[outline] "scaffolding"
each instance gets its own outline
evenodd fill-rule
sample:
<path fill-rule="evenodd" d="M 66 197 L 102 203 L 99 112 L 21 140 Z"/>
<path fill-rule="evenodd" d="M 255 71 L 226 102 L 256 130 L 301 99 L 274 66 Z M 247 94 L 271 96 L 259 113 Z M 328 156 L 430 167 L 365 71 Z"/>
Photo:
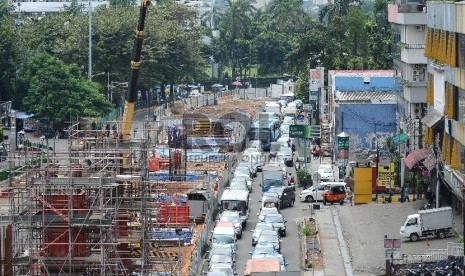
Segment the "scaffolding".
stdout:
<path fill-rule="evenodd" d="M 181 237 L 167 243 L 154 233 L 169 226 L 184 229 L 193 227 L 190 223 L 175 225 L 159 222 L 158 217 L 162 203 L 154 199 L 154 195 L 173 188 L 166 184 L 148 180 L 147 153 L 153 145 L 145 134 L 140 140 L 124 143 L 119 134 L 120 122 L 109 122 L 116 127 L 111 129 L 93 130 L 77 121 L 68 130 L 68 148 L 62 151 L 47 146 L 41 149 L 26 147 L 19 153 L 11 157 L 9 169 L 15 169 L 15 173 L 10 174 L 9 184 L 10 214 L 13 231 L 13 271 L 12 275 L 28 275 L 32 276 L 53 275 L 117 276 L 124 275 L 179 275 L 181 263 Z"/>

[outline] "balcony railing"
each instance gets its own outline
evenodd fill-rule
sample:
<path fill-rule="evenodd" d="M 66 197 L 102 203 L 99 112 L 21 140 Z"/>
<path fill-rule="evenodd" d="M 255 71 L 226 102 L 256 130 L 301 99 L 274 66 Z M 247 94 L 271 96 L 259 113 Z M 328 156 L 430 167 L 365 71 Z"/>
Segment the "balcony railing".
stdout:
<path fill-rule="evenodd" d="M 415 3 L 410 3 L 406 4 L 402 3 L 398 5 L 398 13 L 422 13 L 424 8 L 426 6 L 425 4 Z"/>

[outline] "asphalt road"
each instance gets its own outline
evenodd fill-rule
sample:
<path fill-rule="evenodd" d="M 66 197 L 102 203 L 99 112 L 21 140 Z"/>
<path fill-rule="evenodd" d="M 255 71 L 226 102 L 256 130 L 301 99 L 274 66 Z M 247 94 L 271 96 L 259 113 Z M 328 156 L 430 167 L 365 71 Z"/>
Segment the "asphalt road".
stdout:
<path fill-rule="evenodd" d="M 425 240 L 420 240 L 414 243 L 402 238 L 399 233 L 400 227 L 405 220 L 406 216 L 417 212 L 424 203 L 422 200 L 410 203 L 374 204 L 351 206 L 346 205 L 342 206 L 332 206 L 338 210 L 344 238 L 349 249 L 354 275 L 360 276 L 383 275 L 385 271 L 385 252 L 383 243 L 384 235 L 386 235 L 390 238 L 399 238 L 402 240 L 401 245 L 401 254 L 424 253 L 430 249 L 443 249 L 447 248 L 447 242 L 457 242 L 457 237 L 451 237 L 444 239 L 429 239 L 429 247 L 426 246 Z"/>
<path fill-rule="evenodd" d="M 252 252 L 254 248 L 251 244 L 251 240 L 252 234 L 250 230 L 253 230 L 258 220 L 258 214 L 260 207 L 260 201 L 262 193 L 259 184 L 261 180 L 261 173 L 258 174 L 253 183 L 253 191 L 250 195 L 250 215 L 247 221 L 247 226 L 243 233 L 242 239 L 238 240 L 237 245 L 238 250 L 236 258 L 237 261 L 236 266 L 236 270 L 239 276 L 243 275 L 247 259 L 251 258 L 249 252 Z M 296 204 L 292 207 L 287 207 L 282 209 L 281 212 L 287 221 L 286 228 L 287 233 L 286 237 L 282 237 L 282 249 L 281 251 L 289 265 L 286 270 L 292 271 L 296 271 L 300 270 L 299 266 L 300 258 L 300 253 L 297 249 L 299 245 L 297 229 L 297 224 L 295 221 L 299 216 L 299 205 L 296 197 Z M 295 170 L 292 170 L 292 171 L 295 176 Z"/>

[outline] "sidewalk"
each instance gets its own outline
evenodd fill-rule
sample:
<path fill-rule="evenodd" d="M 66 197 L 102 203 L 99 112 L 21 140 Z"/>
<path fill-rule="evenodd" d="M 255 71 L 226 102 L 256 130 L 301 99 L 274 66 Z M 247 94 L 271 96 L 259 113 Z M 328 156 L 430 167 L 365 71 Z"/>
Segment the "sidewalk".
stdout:
<path fill-rule="evenodd" d="M 315 210 L 315 218 L 318 228 L 320 242 L 320 246 L 323 257 L 323 269 L 315 271 L 303 271 L 303 276 L 335 276 L 352 275 L 351 268 L 346 272 L 346 267 L 350 267 L 350 259 L 348 255 L 348 251 L 343 238 L 338 216 L 337 212 L 332 212 L 330 207 L 325 207 L 320 203 L 316 204 L 320 204 L 321 210 Z M 315 172 L 320 164 L 331 164 L 331 157 L 323 157 L 320 159 L 311 159 L 311 163 L 307 163 L 307 168 L 310 173 Z M 335 175 L 338 176 L 338 168 L 335 167 Z"/>

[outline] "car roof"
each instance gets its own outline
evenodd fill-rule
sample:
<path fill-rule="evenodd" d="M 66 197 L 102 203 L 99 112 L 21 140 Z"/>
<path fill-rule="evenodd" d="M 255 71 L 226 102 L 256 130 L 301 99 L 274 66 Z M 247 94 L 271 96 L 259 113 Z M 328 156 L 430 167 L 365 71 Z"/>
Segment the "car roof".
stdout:
<path fill-rule="evenodd" d="M 234 228 L 234 224 L 230 222 L 229 222 L 220 221 L 216 223 L 215 229 L 218 228 Z"/>

